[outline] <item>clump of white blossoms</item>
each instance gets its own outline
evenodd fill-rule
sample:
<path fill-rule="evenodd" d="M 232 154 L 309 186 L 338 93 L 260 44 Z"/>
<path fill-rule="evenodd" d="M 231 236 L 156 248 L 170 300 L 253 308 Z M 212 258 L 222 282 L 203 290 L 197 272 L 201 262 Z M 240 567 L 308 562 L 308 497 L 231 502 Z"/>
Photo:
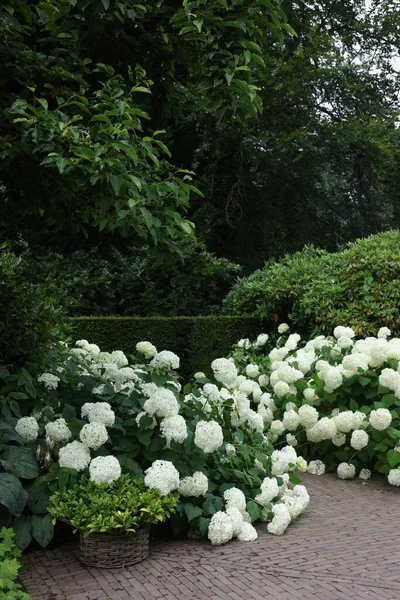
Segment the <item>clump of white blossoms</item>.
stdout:
<path fill-rule="evenodd" d="M 98 402 L 96 403 L 86 403 L 82 406 L 81 410 L 81 414 L 82 418 L 87 418 L 90 423 L 94 422 L 101 423 L 106 427 L 113 427 L 115 420 L 115 414 L 111 407 L 109 403 L 103 402 Z"/>
<path fill-rule="evenodd" d="M 285 334 L 290 328 L 288 324 L 286 323 L 281 323 L 278 327 L 278 333 L 281 334 Z"/>
<path fill-rule="evenodd" d="M 233 536 L 233 526 L 232 521 L 228 514 L 221 511 L 217 511 L 212 517 L 208 529 L 208 538 L 211 542 L 212 545 L 219 545 L 224 544 L 231 540 Z"/>
<path fill-rule="evenodd" d="M 174 393 L 166 388 L 160 387 L 145 401 L 143 408 L 150 416 L 167 417 L 171 417 L 177 415 L 179 411 L 179 405 L 176 397 Z"/>
<path fill-rule="evenodd" d="M 209 483 L 207 477 L 204 473 L 200 472 L 195 472 L 190 478 L 190 476 L 183 478 L 180 482 L 178 490 L 182 496 L 187 497 L 194 497 L 203 496 L 207 492 Z"/>
<path fill-rule="evenodd" d="M 279 493 L 279 488 L 278 483 L 275 477 L 269 478 L 271 477 L 265 477 L 261 485 L 260 490 L 262 492 L 255 497 L 256 502 L 261 504 L 265 504 L 271 502 Z"/>
<path fill-rule="evenodd" d="M 91 460 L 89 468 L 90 480 L 96 484 L 105 483 L 112 485 L 121 475 L 121 468 L 118 459 L 113 456 L 100 456 Z"/>
<path fill-rule="evenodd" d="M 394 486 L 400 486 L 400 468 L 395 468 L 397 469 L 391 469 L 389 472 L 388 477 L 388 483 Z"/>
<path fill-rule="evenodd" d="M 325 464 L 320 460 L 313 460 L 308 463 L 307 470 L 308 473 L 316 475 L 321 475 L 325 473 Z"/>
<path fill-rule="evenodd" d="M 282 535 L 290 523 L 291 519 L 289 511 L 287 507 L 284 503 L 279 503 L 272 506 L 273 519 L 268 523 L 267 528 L 268 532 L 274 535 Z"/>
<path fill-rule="evenodd" d="M 147 341 L 143 341 L 136 344 L 136 349 L 139 353 L 143 354 L 146 359 L 150 359 L 154 357 L 157 353 L 157 348 L 151 343 Z"/>
<path fill-rule="evenodd" d="M 88 447 L 84 444 L 78 441 L 74 441 L 59 449 L 59 466 L 64 467 L 76 469 L 77 471 L 81 471 L 88 467 L 91 459 L 90 454 Z"/>
<path fill-rule="evenodd" d="M 228 359 L 222 358 L 218 358 L 211 363 L 211 367 L 213 371 L 215 379 L 228 387 L 232 387 L 235 385 L 237 377 L 237 369 L 234 363 Z"/>
<path fill-rule="evenodd" d="M 369 421 L 371 426 L 375 429 L 379 431 L 384 430 L 388 428 L 392 421 L 392 416 L 389 410 L 384 408 L 379 408 L 375 410 L 372 410 L 369 416 Z"/>
<path fill-rule="evenodd" d="M 337 474 L 340 479 L 350 479 L 354 478 L 356 470 L 354 465 L 344 462 L 343 462 L 338 465 L 337 470 Z"/>
<path fill-rule="evenodd" d="M 239 488 L 233 487 L 225 491 L 223 495 L 227 509 L 231 508 L 235 508 L 239 510 L 242 514 L 246 514 L 246 499 L 244 494 Z"/>
<path fill-rule="evenodd" d="M 318 422 L 319 416 L 317 409 L 315 407 L 308 405 L 302 405 L 299 409 L 298 413 L 299 417 L 299 421 L 300 425 L 301 425 L 307 429 L 313 427 Z"/>
<path fill-rule="evenodd" d="M 350 339 L 354 338 L 356 334 L 352 328 L 343 326 L 336 326 L 333 332 L 334 337 L 337 338 L 345 337 Z"/>
<path fill-rule="evenodd" d="M 258 377 L 259 375 L 259 369 L 258 365 L 251 363 L 246 366 L 246 375 L 249 377 L 254 379 Z"/>
<path fill-rule="evenodd" d="M 364 448 L 368 445 L 369 439 L 369 437 L 367 433 L 363 430 L 355 430 L 352 434 L 350 442 L 351 447 L 355 449 L 356 450 L 360 450 Z"/>
<path fill-rule="evenodd" d="M 96 422 L 92 422 L 83 426 L 80 432 L 80 439 L 87 447 L 95 450 L 101 447 L 108 439 L 108 433 L 106 427 L 102 423 Z"/>
<path fill-rule="evenodd" d="M 255 346 L 259 348 L 264 346 L 268 340 L 269 338 L 268 334 L 262 333 L 258 335 L 258 336 L 255 343 Z"/>
<path fill-rule="evenodd" d="M 150 366 L 154 367 L 155 369 L 159 369 L 174 370 L 178 369 L 180 365 L 180 359 L 177 355 L 170 351 L 164 350 L 157 353 L 150 362 Z"/>
<path fill-rule="evenodd" d="M 50 373 L 44 373 L 38 377 L 37 380 L 39 383 L 43 383 L 45 387 L 48 391 L 55 390 L 56 390 L 60 381 L 60 378 Z"/>
<path fill-rule="evenodd" d="M 47 423 L 45 426 L 45 430 L 48 437 L 52 440 L 58 443 L 66 442 L 71 438 L 72 434 L 64 418 L 60 418 L 52 422 Z"/>
<path fill-rule="evenodd" d="M 162 419 L 160 425 L 160 429 L 162 437 L 165 437 L 169 445 L 172 440 L 178 443 L 183 443 L 186 439 L 188 434 L 187 431 L 187 427 L 185 419 L 180 415 L 176 415 Z"/>
<path fill-rule="evenodd" d="M 218 449 L 223 443 L 223 434 L 221 426 L 215 421 L 199 421 L 196 426 L 194 440 L 195 445 L 206 453 L 211 453 Z"/>
<path fill-rule="evenodd" d="M 177 489 L 178 489 L 180 481 L 178 472 L 172 462 L 164 460 L 155 460 L 152 464 L 145 472 L 144 482 L 147 487 L 160 490 L 162 495 L 166 495 Z"/>
<path fill-rule="evenodd" d="M 359 477 L 362 480 L 369 480 L 371 477 L 371 471 L 368 469 L 364 468 L 360 470 Z"/>
<path fill-rule="evenodd" d="M 38 436 L 39 430 L 39 426 L 37 420 L 33 417 L 21 417 L 17 422 L 15 426 L 16 431 L 23 441 L 28 443 L 36 440 Z"/>

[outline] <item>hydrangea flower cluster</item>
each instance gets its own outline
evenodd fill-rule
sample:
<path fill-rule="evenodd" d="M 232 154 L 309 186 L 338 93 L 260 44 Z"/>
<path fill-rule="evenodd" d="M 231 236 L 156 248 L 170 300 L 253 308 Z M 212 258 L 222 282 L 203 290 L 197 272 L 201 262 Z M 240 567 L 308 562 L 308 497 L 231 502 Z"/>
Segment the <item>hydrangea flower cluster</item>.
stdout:
<path fill-rule="evenodd" d="M 220 545 L 226 543 L 235 537 L 240 541 L 254 541 L 258 536 L 257 532 L 251 524 L 251 519 L 246 510 L 246 499 L 242 491 L 234 487 L 225 491 L 224 496 L 226 511 L 217 511 L 212 517 L 208 529 L 208 537 L 212 545 Z"/>
<path fill-rule="evenodd" d="M 64 418 L 59 418 L 54 421 L 47 423 L 45 426 L 45 430 L 48 437 L 52 440 L 57 443 L 62 443 L 67 442 L 71 438 L 72 434 Z"/>
<path fill-rule="evenodd" d="M 37 439 L 39 431 L 39 425 L 37 421 L 34 417 L 21 417 L 17 422 L 15 429 L 25 443 L 33 442 Z"/>
<path fill-rule="evenodd" d="M 118 459 L 113 456 L 100 456 L 91 460 L 89 467 L 90 480 L 97 484 L 104 483 L 111 485 L 121 476 L 121 467 Z"/>
<path fill-rule="evenodd" d="M 166 495 L 178 489 L 180 481 L 179 473 L 172 462 L 164 460 L 155 460 L 152 464 L 145 472 L 144 482 L 149 488 L 161 490 L 160 491 L 162 495 Z"/>

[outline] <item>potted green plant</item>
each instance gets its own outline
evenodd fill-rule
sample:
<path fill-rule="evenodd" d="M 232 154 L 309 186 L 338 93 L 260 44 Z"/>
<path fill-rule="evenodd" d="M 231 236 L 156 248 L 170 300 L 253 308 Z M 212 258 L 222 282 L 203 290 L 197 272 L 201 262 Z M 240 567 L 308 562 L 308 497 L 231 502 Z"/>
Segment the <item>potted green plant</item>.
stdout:
<path fill-rule="evenodd" d="M 70 524 L 75 530 L 80 532 L 80 557 L 82 562 L 88 566 L 103 568 L 124 568 L 145 559 L 149 552 L 149 529 L 151 524 L 164 521 L 176 508 L 178 494 L 162 495 L 159 490 L 147 488 L 143 481 L 127 474 L 122 476 L 111 486 L 105 483 L 96 484 L 85 476 L 72 488 L 53 493 L 49 500 L 48 511 L 53 517 L 53 521 L 60 520 Z"/>

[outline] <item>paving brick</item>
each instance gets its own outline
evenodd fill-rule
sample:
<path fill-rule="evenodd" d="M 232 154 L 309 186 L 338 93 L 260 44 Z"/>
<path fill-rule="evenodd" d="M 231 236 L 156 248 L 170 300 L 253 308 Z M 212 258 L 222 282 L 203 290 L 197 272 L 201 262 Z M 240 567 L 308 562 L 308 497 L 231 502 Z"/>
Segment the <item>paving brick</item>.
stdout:
<path fill-rule="evenodd" d="M 49 550 L 32 552 L 25 557 L 26 567 L 21 572 L 20 579 L 34 600 L 104 600 L 107 596 L 115 600 L 243 600 L 400 600 L 400 554 L 398 548 L 398 535 L 400 515 L 400 490 L 377 479 L 366 486 L 357 481 L 341 481 L 331 474 L 318 477 L 305 474 L 302 478 L 311 496 L 311 501 L 307 511 L 291 524 L 283 536 L 275 537 L 268 534 L 264 526 L 259 526 L 259 539 L 252 543 L 233 542 L 221 547 L 212 547 L 205 541 L 170 540 L 153 542 L 151 555 L 146 561 L 120 572 L 88 568 L 80 564 L 78 547 L 70 544 Z"/>

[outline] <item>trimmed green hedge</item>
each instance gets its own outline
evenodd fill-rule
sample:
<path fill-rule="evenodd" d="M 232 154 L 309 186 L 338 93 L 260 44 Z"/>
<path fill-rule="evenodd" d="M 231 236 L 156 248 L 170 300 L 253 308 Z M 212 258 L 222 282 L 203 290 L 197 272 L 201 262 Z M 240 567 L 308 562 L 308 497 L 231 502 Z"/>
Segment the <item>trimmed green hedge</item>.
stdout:
<path fill-rule="evenodd" d="M 134 353 L 137 342 L 146 340 L 152 342 L 159 351 L 166 349 L 175 352 L 181 359 L 180 374 L 187 376 L 199 371 L 210 373 L 210 363 L 216 358 L 226 356 L 235 342 L 244 337 L 255 338 L 262 330 L 262 323 L 259 318 L 253 317 L 227 316 L 213 316 L 183 317 L 79 317 L 70 319 L 72 324 L 74 341 L 81 339 L 86 339 L 99 345 L 102 350 L 111 351 L 117 349 L 124 351 L 128 355 Z"/>

